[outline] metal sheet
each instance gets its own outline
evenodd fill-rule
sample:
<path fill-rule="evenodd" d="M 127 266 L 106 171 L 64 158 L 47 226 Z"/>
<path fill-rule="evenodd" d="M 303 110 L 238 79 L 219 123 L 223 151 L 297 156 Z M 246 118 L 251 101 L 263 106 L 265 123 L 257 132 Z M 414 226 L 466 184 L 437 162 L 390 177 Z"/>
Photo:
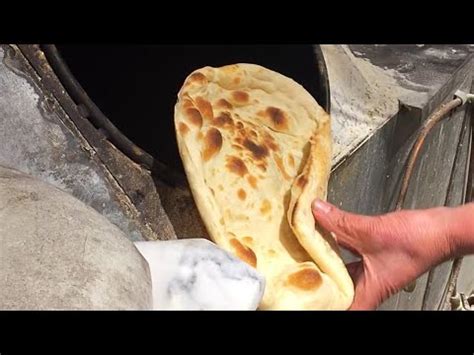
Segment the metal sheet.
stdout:
<path fill-rule="evenodd" d="M 76 129 L 54 97 L 38 85 L 38 81 L 19 51 L 10 46 L 5 45 L 0 47 L 0 165 L 13 168 L 39 178 L 73 195 L 98 211 L 119 227 L 132 240 L 145 240 L 150 233 L 139 221 L 137 217 L 139 213 L 114 178 L 97 157 L 94 150 Z"/>

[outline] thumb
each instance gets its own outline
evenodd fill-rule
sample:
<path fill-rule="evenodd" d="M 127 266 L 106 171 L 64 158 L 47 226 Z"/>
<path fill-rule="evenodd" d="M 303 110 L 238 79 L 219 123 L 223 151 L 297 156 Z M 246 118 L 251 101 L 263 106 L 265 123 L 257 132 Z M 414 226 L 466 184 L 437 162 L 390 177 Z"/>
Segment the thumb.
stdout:
<path fill-rule="evenodd" d="M 319 224 L 325 229 L 335 234 L 339 245 L 362 254 L 364 247 L 367 243 L 367 238 L 373 235 L 377 228 L 378 223 L 378 219 L 374 217 L 359 215 L 343 211 L 331 204 L 322 200 L 316 199 L 312 205 L 313 214 L 318 224 Z"/>

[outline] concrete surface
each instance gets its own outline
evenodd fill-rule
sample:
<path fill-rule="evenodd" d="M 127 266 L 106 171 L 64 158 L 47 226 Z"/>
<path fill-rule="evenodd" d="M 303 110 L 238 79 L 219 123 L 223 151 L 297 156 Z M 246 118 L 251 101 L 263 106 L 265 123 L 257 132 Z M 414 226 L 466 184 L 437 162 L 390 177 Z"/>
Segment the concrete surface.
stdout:
<path fill-rule="evenodd" d="M 48 184 L 14 170 L 0 167 L 0 309 L 44 310 L 71 309 L 75 310 L 86 309 L 102 310 L 109 309 L 152 309 L 151 279 L 147 263 L 133 244 L 119 229 L 96 211 L 70 195 Z"/>

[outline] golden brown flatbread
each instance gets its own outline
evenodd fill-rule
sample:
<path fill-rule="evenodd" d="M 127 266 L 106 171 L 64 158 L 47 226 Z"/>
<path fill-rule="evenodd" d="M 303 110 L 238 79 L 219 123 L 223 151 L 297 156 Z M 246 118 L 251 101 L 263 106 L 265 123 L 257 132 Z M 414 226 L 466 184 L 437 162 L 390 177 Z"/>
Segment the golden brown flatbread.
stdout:
<path fill-rule="evenodd" d="M 284 309 L 293 310 L 316 309 L 348 309 L 353 299 L 353 285 L 332 237 L 318 233 L 311 211 L 311 201 L 317 197 L 325 199 L 330 170 L 331 146 L 330 117 L 304 88 L 285 76 L 257 65 L 249 64 L 236 64 L 218 68 L 206 67 L 195 71 L 189 75 L 179 93 L 175 111 L 175 124 L 179 150 L 190 186 L 199 211 L 213 241 L 259 270 L 266 277 L 266 291 L 259 309 Z"/>

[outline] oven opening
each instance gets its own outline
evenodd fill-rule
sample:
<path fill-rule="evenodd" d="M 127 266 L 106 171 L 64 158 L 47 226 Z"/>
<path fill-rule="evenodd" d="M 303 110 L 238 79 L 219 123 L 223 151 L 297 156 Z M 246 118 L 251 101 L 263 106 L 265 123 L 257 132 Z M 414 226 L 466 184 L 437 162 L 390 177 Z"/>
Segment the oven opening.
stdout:
<path fill-rule="evenodd" d="M 193 71 L 205 66 L 220 66 L 242 62 L 258 64 L 279 72 L 293 79 L 305 87 L 326 110 L 329 95 L 324 71 L 312 45 L 57 45 L 59 52 L 72 73 L 88 95 L 113 124 L 130 140 L 158 160 L 173 169 L 183 171 L 176 143 L 173 117 L 177 94 L 187 76 Z"/>

